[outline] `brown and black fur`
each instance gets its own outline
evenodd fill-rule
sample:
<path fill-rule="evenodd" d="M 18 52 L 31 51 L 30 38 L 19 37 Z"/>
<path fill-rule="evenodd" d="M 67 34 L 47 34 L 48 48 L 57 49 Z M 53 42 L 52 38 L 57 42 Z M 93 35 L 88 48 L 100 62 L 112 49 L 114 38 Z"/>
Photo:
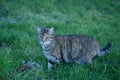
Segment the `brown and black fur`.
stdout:
<path fill-rule="evenodd" d="M 91 63 L 93 58 L 97 55 L 100 56 L 104 55 L 109 49 L 111 45 L 110 44 L 109 42 L 104 49 L 100 50 L 98 42 L 93 38 L 85 35 L 80 35 L 82 34 L 78 35 L 77 34 L 67 35 L 55 35 L 54 33 L 54 29 L 52 28 L 37 28 L 38 32 L 38 36 L 39 42 L 41 45 L 45 56 L 47 57 L 48 61 L 49 64 L 52 65 L 51 63 L 58 62 L 56 63 L 60 63 L 67 62 L 65 63 L 74 62 L 79 64 L 90 63 Z M 47 41 L 51 40 L 50 41 L 50 43 L 44 47 L 44 44 L 41 44 L 42 40 L 42 39 L 46 40 Z M 40 37 L 42 36 L 42 38 L 40 41 Z M 43 39 L 45 38 L 43 37 L 47 38 L 45 39 Z M 48 37 L 44 37 L 46 36 Z M 50 57 L 51 56 L 53 57 Z M 53 58 L 55 59 L 52 59 Z"/>

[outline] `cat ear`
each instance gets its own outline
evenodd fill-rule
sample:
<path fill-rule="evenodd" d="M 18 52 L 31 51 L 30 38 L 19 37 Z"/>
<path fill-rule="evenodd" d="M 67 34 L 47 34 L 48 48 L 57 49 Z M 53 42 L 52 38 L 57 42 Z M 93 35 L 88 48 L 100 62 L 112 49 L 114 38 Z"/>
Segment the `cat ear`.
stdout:
<path fill-rule="evenodd" d="M 36 28 L 38 33 L 41 33 L 41 28 L 38 27 Z"/>
<path fill-rule="evenodd" d="M 54 28 L 53 27 L 49 29 L 49 34 L 54 34 Z"/>

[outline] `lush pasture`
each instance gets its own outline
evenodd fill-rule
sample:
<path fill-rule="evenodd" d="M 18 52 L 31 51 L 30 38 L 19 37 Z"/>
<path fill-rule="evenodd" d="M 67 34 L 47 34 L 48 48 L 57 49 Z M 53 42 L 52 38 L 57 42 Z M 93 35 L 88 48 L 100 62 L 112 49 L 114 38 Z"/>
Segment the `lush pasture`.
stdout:
<path fill-rule="evenodd" d="M 120 80 L 120 1 L 118 0 L 0 0 L 0 80 L 44 80 L 48 79 L 53 80 Z M 65 64 L 61 65 L 57 64 L 54 67 L 51 71 L 47 70 L 47 66 L 45 58 L 42 53 L 42 50 L 38 43 L 37 38 L 37 34 L 36 30 L 33 26 L 46 27 L 54 27 L 55 29 L 55 33 L 58 34 L 85 34 L 91 36 L 92 36 L 98 40 L 100 44 L 101 48 L 103 48 L 107 42 L 111 42 L 112 43 L 112 47 L 107 55 L 106 55 L 102 57 L 96 57 L 91 65 L 87 65 L 81 66 L 77 64 L 72 63 L 70 64 Z M 22 60 L 30 61 L 34 61 L 40 64 L 41 65 L 41 69 L 33 71 L 28 71 L 21 73 L 16 71 L 17 69 L 20 65 Z"/>

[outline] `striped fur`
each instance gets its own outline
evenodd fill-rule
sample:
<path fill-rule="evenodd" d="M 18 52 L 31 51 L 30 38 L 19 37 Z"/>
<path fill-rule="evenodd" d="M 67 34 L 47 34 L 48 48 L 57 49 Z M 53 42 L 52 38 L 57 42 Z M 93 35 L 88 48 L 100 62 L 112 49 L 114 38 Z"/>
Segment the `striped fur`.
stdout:
<path fill-rule="evenodd" d="M 40 45 L 42 46 L 43 52 L 46 57 L 48 60 L 48 65 L 49 63 L 48 67 L 50 70 L 51 66 L 50 63 L 61 63 L 65 62 L 67 63 L 71 62 L 75 62 L 79 64 L 90 63 L 92 62 L 92 58 L 96 55 L 101 56 L 100 53 L 101 53 L 100 50 L 98 42 L 93 38 L 85 35 L 57 35 L 54 34 L 54 29 L 52 28 L 37 28 L 38 33 L 38 37 Z"/>

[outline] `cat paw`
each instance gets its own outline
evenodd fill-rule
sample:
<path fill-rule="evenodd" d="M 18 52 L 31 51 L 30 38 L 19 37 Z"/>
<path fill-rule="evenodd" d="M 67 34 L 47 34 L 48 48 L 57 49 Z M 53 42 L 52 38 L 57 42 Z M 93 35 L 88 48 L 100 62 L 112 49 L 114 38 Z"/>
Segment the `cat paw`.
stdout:
<path fill-rule="evenodd" d="M 92 64 L 92 59 L 90 59 L 86 62 L 89 64 Z"/>
<path fill-rule="evenodd" d="M 53 66 L 52 64 L 48 62 L 48 69 L 51 70 Z"/>

